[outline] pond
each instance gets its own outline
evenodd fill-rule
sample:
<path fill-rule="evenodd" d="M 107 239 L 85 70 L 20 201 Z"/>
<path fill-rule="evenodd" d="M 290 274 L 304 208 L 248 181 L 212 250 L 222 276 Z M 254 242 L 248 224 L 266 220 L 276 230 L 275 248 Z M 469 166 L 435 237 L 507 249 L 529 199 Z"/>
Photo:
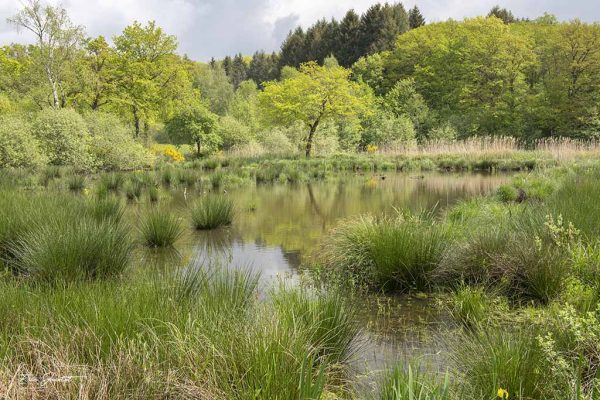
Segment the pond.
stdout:
<path fill-rule="evenodd" d="M 380 175 L 352 175 L 329 181 L 289 185 L 284 184 L 248 186 L 225 191 L 234 200 L 237 212 L 232 226 L 224 229 L 196 232 L 189 230 L 177 244 L 178 254 L 200 265 L 212 260 L 234 268 L 250 267 L 260 272 L 263 286 L 278 276 L 293 280 L 297 278 L 302 261 L 316 249 L 327 232 L 346 218 L 367 214 L 390 214 L 399 209 L 442 211 L 460 200 L 488 194 L 510 179 L 509 175 L 489 174 L 450 174 L 432 173 L 423 175 L 395 174 Z M 359 310 L 365 328 L 356 364 L 369 383 L 369 373 L 384 368 L 385 364 L 405 356 L 438 352 L 440 345 L 435 343 L 437 333 L 445 324 L 446 317 L 433 303 L 435 299 L 411 296 L 373 296 L 365 299 Z M 200 194 L 172 189 L 166 199 L 169 207 L 185 212 L 186 204 Z"/>

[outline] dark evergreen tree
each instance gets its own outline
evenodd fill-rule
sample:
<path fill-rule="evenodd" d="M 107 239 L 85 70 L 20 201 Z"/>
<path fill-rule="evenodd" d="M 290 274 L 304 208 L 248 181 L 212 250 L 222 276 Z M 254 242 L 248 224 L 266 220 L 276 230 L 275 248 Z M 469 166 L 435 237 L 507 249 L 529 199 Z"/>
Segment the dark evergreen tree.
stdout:
<path fill-rule="evenodd" d="M 302 62 L 311 61 L 316 61 L 321 64 L 325 58 L 333 52 L 338 44 L 335 43 L 335 36 L 337 32 L 337 21 L 328 22 L 324 19 L 318 21 L 306 31 L 305 40 L 305 57 L 301 60 Z"/>
<path fill-rule="evenodd" d="M 245 62 L 241 53 L 236 55 L 233 60 L 231 65 L 230 72 L 228 75 L 235 89 L 239 87 L 240 83 L 247 79 L 247 67 Z"/>
<path fill-rule="evenodd" d="M 506 24 L 508 24 L 516 22 L 516 20 L 514 16 L 511 11 L 505 8 L 501 8 L 497 5 L 492 8 L 488 14 L 488 17 L 492 17 L 492 16 L 496 17 L 500 19 Z"/>
<path fill-rule="evenodd" d="M 209 63 L 210 67 L 214 69 L 216 65 L 216 61 L 213 56 L 212 58 L 211 56 L 211 59 Z"/>
<path fill-rule="evenodd" d="M 360 57 L 362 55 L 359 48 L 360 36 L 361 33 L 360 28 L 361 27 L 359 15 L 353 10 L 349 10 L 339 24 L 337 41 L 338 49 L 335 53 L 337 59 L 341 66 L 349 67 L 357 61 Z"/>
<path fill-rule="evenodd" d="M 226 56 L 223 60 L 222 65 L 225 72 L 228 77 L 231 75 L 232 64 L 232 60 L 230 56 Z"/>
<path fill-rule="evenodd" d="M 410 29 L 414 29 L 419 27 L 425 25 L 425 20 L 418 7 L 415 5 L 409 12 L 408 16 L 409 20 L 409 25 Z"/>
<path fill-rule="evenodd" d="M 267 54 L 263 51 L 259 51 L 254 54 L 247 71 L 247 79 L 253 80 L 261 89 L 263 82 L 269 81 L 277 79 L 279 70 L 277 53 L 272 53 L 271 55 Z"/>
<path fill-rule="evenodd" d="M 297 67 L 307 59 L 305 41 L 305 34 L 302 28 L 298 27 L 295 31 L 289 33 L 286 39 L 281 46 L 280 61 L 280 66 L 290 66 Z"/>
<path fill-rule="evenodd" d="M 395 42 L 398 35 L 407 31 L 409 27 L 408 16 L 401 2 L 390 6 L 387 2 L 385 5 L 378 4 L 371 6 L 361 18 L 360 38 L 359 45 L 361 56 L 378 52 L 390 50 L 394 47 Z"/>

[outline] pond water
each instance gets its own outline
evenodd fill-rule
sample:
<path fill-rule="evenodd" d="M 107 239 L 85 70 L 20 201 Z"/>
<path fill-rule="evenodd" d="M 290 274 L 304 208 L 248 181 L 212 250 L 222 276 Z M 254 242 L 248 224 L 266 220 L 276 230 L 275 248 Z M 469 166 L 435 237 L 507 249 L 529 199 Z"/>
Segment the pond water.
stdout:
<path fill-rule="evenodd" d="M 407 208 L 414 211 L 434 209 L 437 213 L 463 199 L 490 193 L 509 179 L 509 175 L 463 174 L 439 174 L 411 175 L 398 173 L 385 175 L 353 175 L 330 181 L 288 185 L 264 185 L 243 187 L 226 191 L 234 200 L 237 212 L 232 226 L 212 231 L 196 232 L 189 230 L 177 246 L 178 253 L 185 259 L 201 264 L 210 261 L 216 261 L 234 268 L 250 267 L 260 272 L 262 285 L 280 275 L 295 280 L 303 259 L 316 249 L 326 233 L 346 218 L 366 214 L 394 213 L 396 209 Z M 364 329 L 362 344 L 356 363 L 357 370 L 364 372 L 369 382 L 368 372 L 383 368 L 386 364 L 404 356 L 426 353 L 435 353 L 441 347 L 436 341 L 437 326 L 443 326 L 446 318 L 433 303 L 435 299 L 401 296 L 392 297 L 374 296 L 365 300 L 360 308 Z M 172 189 L 165 201 L 171 202 L 168 206 L 185 214 L 185 204 L 200 195 Z"/>

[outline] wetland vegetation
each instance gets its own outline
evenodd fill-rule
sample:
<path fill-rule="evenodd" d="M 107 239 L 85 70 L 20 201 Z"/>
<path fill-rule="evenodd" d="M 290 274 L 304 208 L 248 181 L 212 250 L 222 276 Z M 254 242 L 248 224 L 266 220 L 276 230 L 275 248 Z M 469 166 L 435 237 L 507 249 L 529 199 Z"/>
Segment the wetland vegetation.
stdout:
<path fill-rule="evenodd" d="M 166 399 L 315 400 L 352 399 L 411 400 L 600 400 L 600 152 L 600 25 L 578 21 L 560 22 L 549 13 L 533 20 L 515 18 L 510 11 L 495 6 L 488 16 L 426 24 L 417 6 L 407 12 L 401 4 L 372 5 L 361 17 L 351 10 L 342 21 L 324 21 L 291 31 L 278 53 L 228 57 L 205 64 L 177 54 L 177 40 L 152 22 L 131 24 L 111 40 L 87 37 L 61 7 L 28 0 L 9 22 L 37 34 L 36 44 L 0 46 L 0 399 Z"/>

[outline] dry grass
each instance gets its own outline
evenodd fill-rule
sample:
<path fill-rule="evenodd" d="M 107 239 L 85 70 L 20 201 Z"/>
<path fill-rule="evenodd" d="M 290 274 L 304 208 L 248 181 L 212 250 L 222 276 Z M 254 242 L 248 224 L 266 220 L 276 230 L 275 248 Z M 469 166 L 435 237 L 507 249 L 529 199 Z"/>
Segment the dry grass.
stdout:
<path fill-rule="evenodd" d="M 385 155 L 428 156 L 455 155 L 463 155 L 467 157 L 481 157 L 486 156 L 500 158 L 508 158 L 517 153 L 536 153 L 544 157 L 559 160 L 572 160 L 576 158 L 588 158 L 600 156 L 600 141 L 581 140 L 568 138 L 549 138 L 537 140 L 527 148 L 514 137 L 474 137 L 468 139 L 456 141 L 432 141 L 414 146 L 397 146 L 381 148 L 377 153 Z"/>

